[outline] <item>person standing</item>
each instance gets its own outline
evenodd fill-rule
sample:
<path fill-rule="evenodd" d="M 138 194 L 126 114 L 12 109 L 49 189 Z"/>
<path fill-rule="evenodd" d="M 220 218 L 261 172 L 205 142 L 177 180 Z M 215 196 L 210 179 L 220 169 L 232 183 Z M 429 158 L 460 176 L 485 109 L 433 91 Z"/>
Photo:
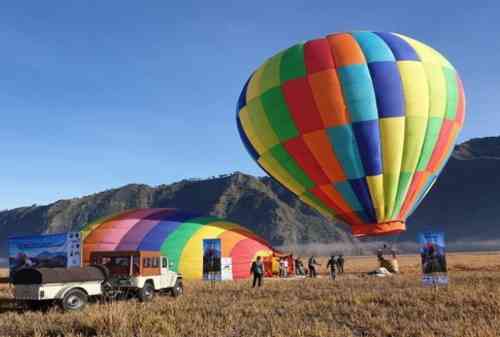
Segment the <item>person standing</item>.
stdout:
<path fill-rule="evenodd" d="M 336 271 L 338 263 L 337 259 L 335 255 L 332 255 L 328 261 L 327 265 L 327 269 L 330 268 L 330 276 L 332 280 L 335 280 L 336 278 Z"/>
<path fill-rule="evenodd" d="M 284 263 L 284 259 L 282 258 L 280 258 L 279 265 L 279 277 L 281 278 L 285 277 Z"/>
<path fill-rule="evenodd" d="M 257 256 L 256 260 L 252 263 L 250 271 L 253 276 L 253 281 L 252 285 L 253 289 L 256 285 L 257 284 L 260 288 L 262 284 L 262 280 L 264 272 L 264 266 L 260 256 Z"/>
<path fill-rule="evenodd" d="M 308 263 L 309 272 L 309 276 L 312 278 L 315 278 L 317 275 L 316 270 L 316 266 L 321 266 L 317 262 L 314 255 L 310 257 Z"/>
<path fill-rule="evenodd" d="M 344 259 L 343 254 L 340 254 L 338 258 L 337 259 L 338 272 L 340 273 L 344 273 Z"/>
<path fill-rule="evenodd" d="M 303 276 L 305 276 L 304 266 L 302 260 L 300 258 L 296 258 L 295 261 L 296 275 Z"/>
<path fill-rule="evenodd" d="M 394 273 L 399 273 L 399 265 L 398 263 L 396 251 L 393 249 L 391 249 L 391 257 L 392 255 L 391 265 Z"/>

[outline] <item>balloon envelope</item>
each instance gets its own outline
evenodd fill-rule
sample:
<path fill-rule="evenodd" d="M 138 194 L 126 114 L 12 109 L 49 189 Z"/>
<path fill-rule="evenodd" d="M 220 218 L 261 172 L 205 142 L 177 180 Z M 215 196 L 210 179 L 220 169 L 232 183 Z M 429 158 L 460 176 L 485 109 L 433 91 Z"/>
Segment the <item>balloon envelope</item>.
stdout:
<path fill-rule="evenodd" d="M 405 221 L 428 192 L 450 155 L 457 136 L 463 124 L 465 101 L 462 84 L 454 67 L 439 53 L 425 44 L 400 34 L 362 31 L 364 32 L 339 33 L 297 44 L 271 57 L 252 74 L 242 90 L 237 106 L 237 124 L 240 135 L 249 153 L 265 171 L 305 202 L 324 214 L 350 225 L 355 236 L 396 233 L 405 230 Z"/>

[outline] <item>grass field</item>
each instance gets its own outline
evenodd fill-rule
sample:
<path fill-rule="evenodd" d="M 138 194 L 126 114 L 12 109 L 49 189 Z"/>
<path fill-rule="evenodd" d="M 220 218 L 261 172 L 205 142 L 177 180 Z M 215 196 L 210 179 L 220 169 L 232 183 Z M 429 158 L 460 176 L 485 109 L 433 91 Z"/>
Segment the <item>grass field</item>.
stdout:
<path fill-rule="evenodd" d="M 267 280 L 261 289 L 250 289 L 248 281 L 218 283 L 213 288 L 208 284 L 200 282 L 185 282 L 185 295 L 177 299 L 166 296 L 156 298 L 153 302 L 145 304 L 133 301 L 89 305 L 83 312 L 63 313 L 54 308 L 47 312 L 19 311 L 9 304 L 0 304 L 0 336 L 184 336 L 188 337 L 205 336 L 237 337 L 242 336 L 393 336 L 420 336 L 424 337 L 443 336 L 500 336 L 500 254 L 448 254 L 450 284 L 448 288 L 434 289 L 421 287 L 419 276 L 419 258 L 415 256 L 400 256 L 401 275 L 385 278 L 368 277 L 363 273 L 376 267 L 375 258 L 358 257 L 346 259 L 346 272 L 335 283 L 324 277 L 316 279 L 282 280 Z M 9 297 L 10 289 L 4 286 L 0 293 L 5 298 Z"/>

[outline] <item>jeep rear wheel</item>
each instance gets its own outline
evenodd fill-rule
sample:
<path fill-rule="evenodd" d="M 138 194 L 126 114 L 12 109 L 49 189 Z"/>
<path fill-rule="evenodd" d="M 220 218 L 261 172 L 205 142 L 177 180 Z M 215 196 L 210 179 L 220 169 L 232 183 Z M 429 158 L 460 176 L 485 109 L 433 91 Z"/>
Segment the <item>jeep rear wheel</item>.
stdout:
<path fill-rule="evenodd" d="M 177 279 L 175 284 L 174 287 L 171 288 L 171 294 L 173 297 L 177 297 L 183 294 L 183 285 L 182 280 L 178 279 Z"/>
<path fill-rule="evenodd" d="M 62 308 L 66 311 L 74 311 L 83 309 L 86 305 L 88 301 L 88 297 L 86 293 L 83 291 L 79 289 L 74 289 L 67 292 L 64 297 L 61 304 Z"/>
<path fill-rule="evenodd" d="M 150 282 L 146 282 L 143 287 L 143 288 L 140 289 L 138 295 L 140 301 L 143 302 L 147 302 L 151 301 L 154 297 L 154 287 L 152 283 Z"/>

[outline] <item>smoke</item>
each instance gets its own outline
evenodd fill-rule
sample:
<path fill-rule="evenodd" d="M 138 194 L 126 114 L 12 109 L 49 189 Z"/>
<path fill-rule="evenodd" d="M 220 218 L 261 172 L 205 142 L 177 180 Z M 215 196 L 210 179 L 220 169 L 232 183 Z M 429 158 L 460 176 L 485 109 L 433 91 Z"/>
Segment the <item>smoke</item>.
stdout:
<path fill-rule="evenodd" d="M 299 256 L 308 256 L 312 255 L 319 256 L 326 256 L 343 254 L 346 255 L 370 255 L 375 253 L 378 248 L 382 247 L 382 243 L 375 242 L 365 243 L 359 242 L 355 243 L 335 242 L 330 243 L 318 243 L 296 244 L 285 245 L 276 247 L 278 251 L 289 252 Z"/>
<path fill-rule="evenodd" d="M 478 251 L 482 251 L 486 252 L 491 251 L 500 251 L 500 240 L 483 240 L 481 241 L 458 241 L 447 243 L 447 247 L 446 247 L 448 251 L 456 251 L 454 252 L 462 251 L 469 252 Z"/>
<path fill-rule="evenodd" d="M 385 245 L 389 248 L 394 250 L 399 254 L 417 254 L 420 248 L 420 244 L 416 242 L 410 241 L 395 242 L 387 241 L 369 241 L 363 242 L 359 241 L 354 243 L 348 242 L 314 243 L 284 245 L 276 247 L 277 250 L 292 253 L 298 256 L 308 256 L 312 255 L 319 256 L 326 256 L 343 254 L 352 256 L 373 255 L 381 248 Z M 454 241 L 446 242 L 446 251 L 451 252 L 485 252 L 500 251 L 500 240 L 484 240 L 480 241 Z"/>

